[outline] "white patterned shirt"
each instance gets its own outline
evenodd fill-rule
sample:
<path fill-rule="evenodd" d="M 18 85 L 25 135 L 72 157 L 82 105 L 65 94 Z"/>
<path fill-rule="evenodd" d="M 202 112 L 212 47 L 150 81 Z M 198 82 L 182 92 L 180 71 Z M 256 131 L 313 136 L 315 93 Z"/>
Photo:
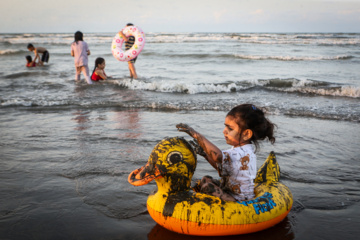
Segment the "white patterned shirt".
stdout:
<path fill-rule="evenodd" d="M 219 174 L 222 178 L 222 188 L 227 191 L 238 201 L 248 200 L 255 197 L 254 190 L 254 180 L 256 176 L 256 156 L 254 152 L 254 147 L 251 143 L 240 147 L 232 147 L 231 149 L 222 151 L 223 155 L 223 159 L 221 164 L 218 164 L 218 168 Z"/>

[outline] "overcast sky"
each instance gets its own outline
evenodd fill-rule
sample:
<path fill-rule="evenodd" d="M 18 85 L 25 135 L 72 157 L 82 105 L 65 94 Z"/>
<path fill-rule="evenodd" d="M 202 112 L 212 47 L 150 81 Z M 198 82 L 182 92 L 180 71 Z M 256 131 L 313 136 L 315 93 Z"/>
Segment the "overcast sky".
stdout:
<path fill-rule="evenodd" d="M 360 32 L 360 0 L 0 0 L 0 33 L 74 32 L 78 30 L 85 32 L 115 32 L 122 28 L 126 23 L 131 22 L 139 26 L 146 32 Z"/>

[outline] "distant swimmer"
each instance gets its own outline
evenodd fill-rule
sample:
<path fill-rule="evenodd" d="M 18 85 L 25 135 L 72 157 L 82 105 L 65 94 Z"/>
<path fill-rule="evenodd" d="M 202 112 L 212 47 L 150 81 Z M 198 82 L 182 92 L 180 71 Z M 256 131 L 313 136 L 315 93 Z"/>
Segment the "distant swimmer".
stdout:
<path fill-rule="evenodd" d="M 27 47 L 29 51 L 34 52 L 35 56 L 34 61 L 35 62 L 38 60 L 39 65 L 43 65 L 45 61 L 47 63 L 48 63 L 50 55 L 48 51 L 43 47 L 34 47 L 33 44 L 29 43 Z M 39 54 L 42 54 L 41 59 Z"/>

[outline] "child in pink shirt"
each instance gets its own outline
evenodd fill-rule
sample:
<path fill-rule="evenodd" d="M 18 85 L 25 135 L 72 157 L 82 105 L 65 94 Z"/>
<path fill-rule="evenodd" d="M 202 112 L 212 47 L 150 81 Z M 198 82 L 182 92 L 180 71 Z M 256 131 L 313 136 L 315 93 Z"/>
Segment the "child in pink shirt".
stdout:
<path fill-rule="evenodd" d="M 86 42 L 83 41 L 83 36 L 82 32 L 78 31 L 77 31 L 74 36 L 75 40 L 71 45 L 71 54 L 74 58 L 75 67 L 76 69 L 76 73 L 75 80 L 80 80 L 80 75 L 81 71 L 83 73 L 88 84 L 92 84 L 92 82 L 89 75 L 88 60 L 88 55 L 90 55 L 90 51 Z"/>

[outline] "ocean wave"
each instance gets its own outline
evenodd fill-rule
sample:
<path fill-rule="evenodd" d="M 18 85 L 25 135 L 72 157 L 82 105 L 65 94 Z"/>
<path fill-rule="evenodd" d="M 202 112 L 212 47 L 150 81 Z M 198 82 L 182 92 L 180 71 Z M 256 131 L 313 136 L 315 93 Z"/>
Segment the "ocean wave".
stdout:
<path fill-rule="evenodd" d="M 320 81 L 305 79 L 307 80 L 291 79 L 270 79 L 266 80 L 258 80 L 253 83 L 255 85 L 261 86 L 267 89 L 277 91 L 292 93 L 296 93 L 311 94 L 325 96 L 350 97 L 351 98 L 360 98 L 360 87 L 350 86 L 342 86 L 337 84 Z"/>
<path fill-rule="evenodd" d="M 0 55 L 6 55 L 15 54 L 27 52 L 23 50 L 11 49 L 6 49 L 4 50 L 0 50 Z"/>
<path fill-rule="evenodd" d="M 224 59 L 231 59 L 235 58 L 234 54 L 228 54 L 219 52 L 207 53 L 192 53 L 194 52 L 188 53 L 184 53 L 178 54 L 173 52 L 167 53 L 161 53 L 152 51 L 148 51 L 146 50 L 142 52 L 143 57 L 144 56 L 154 56 L 163 57 L 178 58 L 197 59 L 207 59 L 211 58 Z"/>
<path fill-rule="evenodd" d="M 272 34 L 268 33 L 175 33 L 146 33 L 146 41 L 149 43 L 173 43 L 196 42 L 213 42 L 234 41 L 242 43 L 261 44 L 280 44 L 323 45 L 327 46 L 336 45 L 360 45 L 360 38 L 359 34 L 326 34 L 322 33 L 310 34 L 299 34 L 287 33 L 281 34 L 277 33 Z M 0 34 L 0 43 L 8 42 L 7 43 L 24 45 L 30 42 L 36 44 L 41 44 L 70 45 L 73 41 L 73 33 L 47 33 L 42 34 Z M 105 43 L 110 45 L 113 38 L 116 32 L 112 33 L 86 33 L 86 41 L 90 44 L 100 44 Z"/>
<path fill-rule="evenodd" d="M 354 56 L 350 55 L 327 56 L 319 56 L 315 57 L 307 56 L 266 56 L 250 55 L 246 55 L 234 54 L 237 58 L 253 60 L 269 60 L 288 61 L 307 61 L 326 60 L 348 60 L 354 58 Z"/>
<path fill-rule="evenodd" d="M 278 111 L 276 114 L 278 115 L 278 112 L 282 112 L 281 113 L 288 116 L 297 117 L 313 118 L 322 119 L 332 120 L 341 121 L 360 122 L 360 116 L 347 112 L 341 113 L 337 112 L 333 112 L 317 111 L 310 109 L 285 109 L 281 111 Z M 270 114 L 272 114 L 271 111 Z"/>
<path fill-rule="evenodd" d="M 105 100 L 95 99 L 91 101 L 84 101 L 80 99 L 60 99 L 56 100 L 36 99 L 21 99 L 20 97 L 12 99 L 0 101 L 1 108 L 16 107 L 22 108 L 23 107 L 27 109 L 33 107 L 37 110 L 41 109 L 45 111 L 77 109 L 81 108 L 92 109 L 107 108 L 142 109 L 146 109 L 166 111 L 184 111 L 228 111 L 237 104 L 237 101 L 226 99 L 217 99 L 202 101 L 198 99 L 185 99 L 182 101 L 178 99 L 174 100 L 168 100 L 132 101 Z M 354 111 L 350 105 L 344 106 L 326 106 L 314 108 L 312 105 L 295 105 L 291 104 L 278 105 L 266 104 L 266 110 L 267 114 L 274 115 L 286 115 L 290 116 L 312 118 L 334 120 L 357 122 L 360 122 L 360 116 L 358 112 Z"/>
<path fill-rule="evenodd" d="M 147 41 L 155 43 L 169 43 L 192 42 L 224 41 L 237 41 L 242 43 L 261 44 L 284 44 L 307 45 L 311 44 L 318 45 L 360 45 L 360 38 L 358 34 L 353 35 L 349 34 L 325 34 L 321 33 L 315 34 L 290 34 L 285 33 L 283 34 L 275 33 L 277 34 L 261 33 L 192 33 L 181 33 L 177 34 L 157 33 L 152 33 L 147 35 L 148 37 Z"/>
<path fill-rule="evenodd" d="M 18 34 L 4 35 L 0 35 L 0 43 L 6 43 L 14 45 L 27 45 L 28 43 L 32 43 L 36 45 L 39 44 L 68 44 L 74 41 L 73 34 L 58 34 L 52 33 L 46 34 L 42 33 L 44 34 Z"/>
<path fill-rule="evenodd" d="M 231 92 L 235 92 L 246 88 L 242 86 L 238 86 L 234 83 L 224 84 L 195 84 L 164 81 L 149 82 L 136 80 L 126 79 L 127 80 L 116 81 L 119 86 L 135 90 L 144 90 L 161 92 L 180 93 L 192 94 L 205 93 L 214 93 Z"/>
<path fill-rule="evenodd" d="M 197 53 L 189 53 L 185 52 L 180 54 L 172 52 L 170 53 L 161 53 L 153 51 L 145 51 L 141 54 L 144 56 L 153 56 L 166 57 L 177 58 L 200 59 L 208 59 L 212 58 L 221 59 L 235 59 L 233 58 L 259 61 L 264 60 L 287 61 L 323 61 L 321 60 L 328 61 L 349 60 L 355 58 L 355 56 L 349 55 L 325 56 L 270 56 L 252 55 L 234 54 L 230 54 L 219 52 L 209 52 L 205 53 L 201 52 Z"/>
<path fill-rule="evenodd" d="M 25 72 L 21 72 L 9 74 L 3 76 L 4 78 L 9 79 L 14 79 L 26 77 L 33 76 L 48 76 L 52 74 L 46 71 L 27 71 Z M 40 67 L 42 68 L 46 68 L 46 66 L 44 67 Z"/>
<path fill-rule="evenodd" d="M 359 87 L 347 86 L 343 86 L 339 87 L 333 87 L 326 89 L 317 89 L 305 87 L 300 89 L 296 88 L 292 89 L 289 89 L 288 92 L 297 92 L 309 94 L 313 94 L 325 96 L 334 96 L 343 97 L 360 98 L 360 89 Z"/>
<path fill-rule="evenodd" d="M 352 86 L 342 86 L 325 82 L 312 80 L 284 79 L 277 79 L 258 80 L 237 82 L 221 83 L 217 84 L 211 83 L 195 84 L 164 81 L 158 81 L 154 82 L 128 79 L 115 81 L 119 86 L 130 89 L 137 90 L 141 90 L 161 92 L 182 93 L 188 94 L 217 93 L 225 93 L 245 91 L 250 90 L 255 87 L 267 90 L 292 93 L 312 94 L 324 96 L 351 97 L 349 98 L 360 98 L 360 88 Z"/>
<path fill-rule="evenodd" d="M 191 52 L 176 53 L 172 52 L 166 53 L 161 53 L 154 51 L 149 50 L 145 50 L 142 54 L 144 56 L 151 56 L 166 57 L 177 58 L 200 59 L 211 59 L 209 58 L 216 59 L 234 59 L 254 60 L 259 61 L 264 60 L 287 61 L 323 61 L 321 60 L 327 61 L 350 60 L 356 57 L 352 55 L 347 55 L 325 56 L 270 56 L 252 55 L 234 54 L 230 54 L 219 52 L 201 52 L 197 53 Z"/>

